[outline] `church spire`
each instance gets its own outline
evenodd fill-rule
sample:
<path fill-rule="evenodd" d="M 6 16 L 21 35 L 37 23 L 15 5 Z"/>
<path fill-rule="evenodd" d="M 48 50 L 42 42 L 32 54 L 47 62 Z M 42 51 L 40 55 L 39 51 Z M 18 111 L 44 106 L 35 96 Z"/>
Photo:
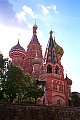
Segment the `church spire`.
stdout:
<path fill-rule="evenodd" d="M 20 34 L 18 34 L 18 43 L 16 44 L 19 44 L 20 38 Z"/>
<path fill-rule="evenodd" d="M 16 44 L 19 44 L 19 40 L 18 38 L 18 43 Z"/>
<path fill-rule="evenodd" d="M 53 64 L 57 62 L 58 60 L 57 61 L 57 56 L 55 52 L 54 43 L 52 33 L 53 35 L 53 31 L 51 29 L 50 34 L 49 41 L 48 45 L 47 56 L 46 62 L 52 62 Z"/>
<path fill-rule="evenodd" d="M 36 18 L 35 20 L 35 24 L 33 26 L 33 35 L 36 35 L 38 33 L 36 31 L 38 27 L 36 24 Z"/>
<path fill-rule="evenodd" d="M 37 37 L 37 29 L 38 27 L 35 20 L 35 24 L 33 26 L 33 34 L 32 38 L 30 42 L 30 44 L 36 44 L 40 45 L 40 44 Z"/>

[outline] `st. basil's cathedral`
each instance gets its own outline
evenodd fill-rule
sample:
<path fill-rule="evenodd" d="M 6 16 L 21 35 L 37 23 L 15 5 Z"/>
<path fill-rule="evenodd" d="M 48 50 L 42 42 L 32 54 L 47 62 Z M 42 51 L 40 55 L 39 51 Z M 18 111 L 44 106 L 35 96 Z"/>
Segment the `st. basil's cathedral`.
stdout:
<path fill-rule="evenodd" d="M 33 35 L 31 40 L 27 47 L 27 48 L 26 52 L 25 50 L 20 44 L 18 39 L 18 41 L 17 45 L 14 46 L 10 49 L 9 54 L 10 58 L 12 59 L 12 63 L 15 65 L 19 66 L 24 72 L 30 75 L 36 79 L 37 81 L 37 79 L 44 82 L 45 84 L 45 96 L 44 94 L 45 99 L 45 103 L 50 104 L 56 105 L 57 104 L 64 105 L 68 105 L 68 102 L 71 97 L 71 89 L 72 81 L 66 76 L 66 78 L 64 78 L 64 70 L 62 65 L 61 64 L 61 57 L 62 57 L 64 52 L 62 47 L 60 47 L 57 43 L 55 39 L 55 35 L 53 38 L 53 33 L 51 29 L 50 33 L 49 40 L 46 48 L 44 57 L 43 59 L 42 50 L 42 46 L 41 46 L 39 41 L 37 37 L 37 31 L 38 25 L 37 27 L 36 22 L 33 27 Z"/>

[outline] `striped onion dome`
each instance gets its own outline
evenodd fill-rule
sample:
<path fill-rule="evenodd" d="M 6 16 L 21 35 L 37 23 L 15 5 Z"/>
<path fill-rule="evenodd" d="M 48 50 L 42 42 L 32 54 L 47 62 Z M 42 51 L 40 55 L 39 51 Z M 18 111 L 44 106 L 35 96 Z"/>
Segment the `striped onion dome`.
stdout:
<path fill-rule="evenodd" d="M 10 52 L 13 51 L 17 50 L 21 51 L 25 51 L 25 49 L 20 45 L 19 40 L 18 41 L 17 45 L 13 46 L 10 51 Z"/>
<path fill-rule="evenodd" d="M 58 55 L 62 56 L 64 52 L 62 47 L 60 47 L 55 41 L 55 36 L 53 41 L 53 38 L 52 33 L 53 35 L 52 29 L 50 32 L 50 36 L 48 44 L 48 48 L 46 54 L 47 54 L 46 57 L 47 58 L 46 61 L 47 62 L 57 63 L 58 61 L 58 56 L 56 55 Z"/>
<path fill-rule="evenodd" d="M 63 48 L 58 45 L 55 41 L 54 39 L 54 45 L 55 51 L 56 53 L 61 55 L 62 56 L 64 52 Z"/>

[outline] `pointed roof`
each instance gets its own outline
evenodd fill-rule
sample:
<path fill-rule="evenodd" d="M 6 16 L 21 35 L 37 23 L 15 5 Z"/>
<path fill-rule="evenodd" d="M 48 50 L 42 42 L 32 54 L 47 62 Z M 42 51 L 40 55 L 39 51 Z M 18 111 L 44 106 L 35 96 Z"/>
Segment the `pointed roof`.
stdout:
<path fill-rule="evenodd" d="M 39 44 L 40 46 L 40 44 L 37 37 L 37 30 L 38 26 L 36 25 L 36 21 L 35 24 L 33 26 L 33 35 L 31 40 L 29 44 Z"/>
<path fill-rule="evenodd" d="M 55 41 L 53 39 L 53 35 L 52 37 L 53 32 L 51 30 L 50 32 L 50 36 L 48 46 L 48 50 L 46 63 L 47 62 L 57 63 L 58 61 L 57 55 L 56 55 L 55 51 L 54 47 L 55 49 L 54 45 L 55 47 Z"/>
<path fill-rule="evenodd" d="M 13 46 L 10 51 L 20 50 L 21 51 L 25 51 L 25 49 L 20 45 L 19 40 L 18 38 L 18 42 L 17 45 Z"/>
<path fill-rule="evenodd" d="M 56 62 L 58 62 L 58 58 L 57 55 L 60 54 L 58 55 L 62 56 L 64 52 L 62 48 L 62 47 L 59 46 L 55 41 L 55 35 L 54 37 L 54 41 L 53 39 L 53 35 L 52 37 L 53 31 L 51 29 L 50 34 L 48 46 L 47 58 L 46 62 L 58 63 Z"/>
<path fill-rule="evenodd" d="M 33 35 L 31 40 L 29 44 L 39 44 L 40 45 L 39 41 L 38 40 L 37 35 Z"/>

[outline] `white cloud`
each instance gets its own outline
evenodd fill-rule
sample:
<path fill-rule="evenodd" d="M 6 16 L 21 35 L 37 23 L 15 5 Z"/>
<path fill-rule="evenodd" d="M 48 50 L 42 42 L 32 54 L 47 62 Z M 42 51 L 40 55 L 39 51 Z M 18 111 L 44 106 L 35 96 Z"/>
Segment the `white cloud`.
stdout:
<path fill-rule="evenodd" d="M 59 10 L 58 12 L 56 5 L 53 5 L 52 8 L 56 14 L 59 14 Z"/>
<path fill-rule="evenodd" d="M 56 5 L 53 5 L 53 10 L 56 11 Z"/>
<path fill-rule="evenodd" d="M 25 11 L 23 11 L 21 12 L 16 14 L 16 16 L 18 19 L 18 21 L 23 21 L 21 20 L 26 21 L 26 15 Z"/>
<path fill-rule="evenodd" d="M 16 16 L 19 22 L 24 21 L 25 22 L 30 26 L 28 23 L 27 19 L 28 15 L 30 15 L 28 16 L 34 18 L 32 19 L 37 18 L 37 15 L 33 12 L 32 8 L 29 7 L 25 5 L 22 6 L 22 11 L 18 13 L 16 13 Z"/>
<path fill-rule="evenodd" d="M 46 15 L 49 13 L 49 9 L 43 5 L 41 5 L 42 10 L 45 16 Z"/>
<path fill-rule="evenodd" d="M 57 11 L 56 5 L 51 6 L 53 5 L 47 6 L 41 5 L 42 10 L 45 16 L 46 15 L 48 14 L 50 10 L 52 10 L 56 13 L 57 13 L 58 15 L 59 11 Z"/>
<path fill-rule="evenodd" d="M 47 6 L 47 9 L 51 9 L 51 6 Z"/>
<path fill-rule="evenodd" d="M 25 12 L 26 13 L 32 17 L 32 18 L 36 18 L 38 16 L 33 12 L 32 8 L 29 7 L 25 5 L 22 6 L 24 7 L 22 7 Z"/>

